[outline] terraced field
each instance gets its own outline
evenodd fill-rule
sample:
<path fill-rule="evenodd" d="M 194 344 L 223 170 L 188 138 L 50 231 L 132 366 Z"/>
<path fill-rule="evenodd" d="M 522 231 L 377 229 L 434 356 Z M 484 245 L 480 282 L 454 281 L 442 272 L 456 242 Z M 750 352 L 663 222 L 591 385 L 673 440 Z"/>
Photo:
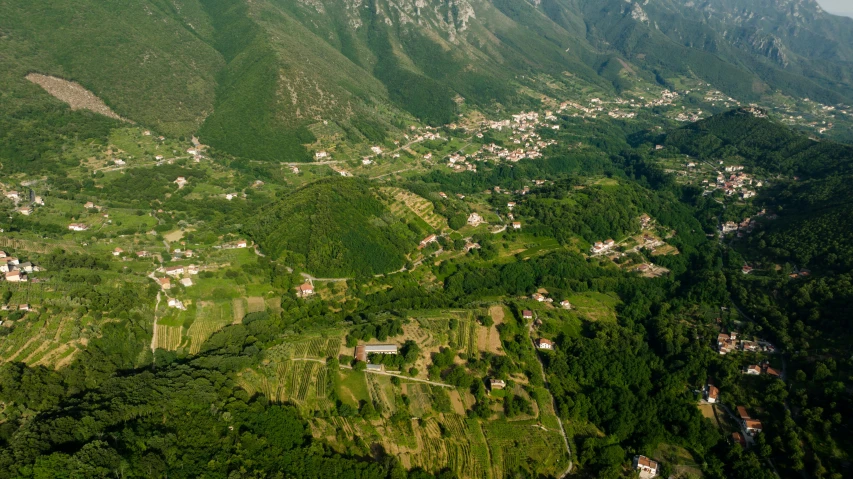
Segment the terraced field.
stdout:
<path fill-rule="evenodd" d="M 381 190 L 394 199 L 388 206 L 394 214 L 400 217 L 405 217 L 413 214 L 427 225 L 434 230 L 444 231 L 448 228 L 446 219 L 434 212 L 434 207 L 432 203 L 426 199 L 408 191 L 399 188 L 391 187 L 385 187 Z"/>
<path fill-rule="evenodd" d="M 217 331 L 232 323 L 233 319 L 230 309 L 231 305 L 228 303 L 216 303 L 204 301 L 198 303 L 196 311 L 196 316 L 193 322 L 186 332 L 189 339 L 190 349 L 190 354 L 197 354 L 200 350 L 204 342 Z"/>

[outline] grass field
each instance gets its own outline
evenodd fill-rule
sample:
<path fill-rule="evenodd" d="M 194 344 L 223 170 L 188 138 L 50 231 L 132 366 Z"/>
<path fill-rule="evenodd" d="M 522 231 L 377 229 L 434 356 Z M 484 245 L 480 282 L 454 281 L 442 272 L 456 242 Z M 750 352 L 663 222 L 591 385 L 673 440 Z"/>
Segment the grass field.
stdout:
<path fill-rule="evenodd" d="M 572 305 L 573 310 L 577 312 L 582 318 L 588 319 L 594 321 L 616 321 L 616 308 L 621 301 L 613 294 L 608 294 L 593 292 L 588 292 L 570 296 L 568 299 Z"/>

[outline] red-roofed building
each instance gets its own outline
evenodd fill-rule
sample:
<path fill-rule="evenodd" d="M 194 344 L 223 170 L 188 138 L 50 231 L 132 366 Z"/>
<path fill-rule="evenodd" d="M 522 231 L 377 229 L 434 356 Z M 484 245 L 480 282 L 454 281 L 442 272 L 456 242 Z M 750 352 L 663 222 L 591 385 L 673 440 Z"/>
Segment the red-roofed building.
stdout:
<path fill-rule="evenodd" d="M 719 389 L 714 386 L 709 384 L 707 388 L 706 394 L 706 398 L 707 402 L 712 404 L 717 402 L 719 394 Z"/>
<path fill-rule="evenodd" d="M 302 297 L 306 297 L 314 294 L 314 289 L 312 284 L 311 286 L 311 284 L 307 282 L 297 287 L 298 295 Z"/>

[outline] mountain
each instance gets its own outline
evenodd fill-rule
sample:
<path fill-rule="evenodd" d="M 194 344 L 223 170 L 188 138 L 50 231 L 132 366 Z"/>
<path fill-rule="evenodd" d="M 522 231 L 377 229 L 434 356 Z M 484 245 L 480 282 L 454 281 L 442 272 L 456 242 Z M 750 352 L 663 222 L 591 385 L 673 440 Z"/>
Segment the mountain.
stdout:
<path fill-rule="evenodd" d="M 668 146 L 674 146 L 685 154 L 709 159 L 737 157 L 745 166 L 756 167 L 768 173 L 819 179 L 829 176 L 853 174 L 853 147 L 831 141 L 818 141 L 767 118 L 766 113 L 758 109 L 737 109 L 722 114 L 713 116 L 669 133 L 659 140 Z"/>
<path fill-rule="evenodd" d="M 286 257 L 291 264 L 302 265 L 317 276 L 333 277 L 378 274 L 400 269 L 406 260 L 406 254 L 411 251 L 420 239 L 408 226 L 392 214 L 380 199 L 378 190 L 363 180 L 333 178 L 313 183 L 288 195 L 260 212 L 246 227 L 247 233 L 258 242 L 265 253 L 276 259 Z"/>
<path fill-rule="evenodd" d="M 309 160 L 305 145 L 316 140 L 310 126 L 326 120 L 351 139 L 377 141 L 383 134 L 417 120 L 434 125 L 447 123 L 468 106 L 484 110 L 519 109 L 538 104 L 540 94 L 558 96 L 573 82 L 617 94 L 627 87 L 625 75 L 666 85 L 680 77 L 698 78 L 741 100 L 754 102 L 775 91 L 828 103 L 853 102 L 853 20 L 827 14 L 812 0 L 659 0 L 642 2 L 618 0 L 311 0 L 289 1 L 195 0 L 115 2 L 108 7 L 91 0 L 78 2 L 73 9 L 58 0 L 47 0 L 37 7 L 8 1 L 0 2 L 0 64 L 6 101 L 1 112 L 10 129 L 21 129 L 21 113 L 54 109 L 60 106 L 23 78 L 32 71 L 75 81 L 95 93 L 120 116 L 171 135 L 196 135 L 219 151 L 257 160 Z"/>

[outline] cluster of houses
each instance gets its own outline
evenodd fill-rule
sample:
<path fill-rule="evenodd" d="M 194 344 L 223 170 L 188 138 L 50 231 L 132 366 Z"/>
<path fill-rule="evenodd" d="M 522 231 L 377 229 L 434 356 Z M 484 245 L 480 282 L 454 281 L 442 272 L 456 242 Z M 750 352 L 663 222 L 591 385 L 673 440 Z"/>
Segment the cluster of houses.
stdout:
<path fill-rule="evenodd" d="M 738 340 L 738 334 L 735 330 L 728 334 L 722 332 L 718 334 L 717 341 L 717 349 L 720 355 L 724 355 L 736 351 L 775 353 L 775 347 L 769 342 L 761 340 Z"/>
<path fill-rule="evenodd" d="M 759 180 L 755 180 L 752 176 L 742 171 L 744 167 L 739 165 L 728 165 L 718 172 L 715 183 L 711 184 L 707 179 L 702 181 L 706 188 L 703 194 L 709 195 L 719 188 L 727 196 L 738 196 L 742 199 L 748 199 L 757 195 L 755 189 L 763 187 L 763 182 Z"/>
<path fill-rule="evenodd" d="M 30 201 L 26 204 L 15 208 L 16 213 L 26 216 L 33 214 L 35 205 L 44 206 L 44 199 L 40 196 L 35 196 L 31 189 L 28 197 Z M 5 197 L 13 201 L 17 206 L 21 201 L 25 201 L 27 195 L 14 190 L 9 190 L 4 193 Z"/>
<path fill-rule="evenodd" d="M 753 218 L 747 217 L 739 223 L 733 221 L 729 221 L 721 224 L 720 228 L 721 230 L 721 235 L 725 235 L 736 232 L 738 238 L 742 238 L 747 234 L 752 233 L 757 226 L 757 221 Z M 762 210 L 755 215 L 756 218 L 761 217 L 765 217 L 769 220 L 774 220 L 778 218 L 778 216 L 774 214 L 767 215 L 766 210 Z"/>
<path fill-rule="evenodd" d="M 9 282 L 27 282 L 29 273 L 41 271 L 41 268 L 29 261 L 21 263 L 18 258 L 10 256 L 4 251 L 0 251 L 0 270 L 4 275 L 4 279 Z"/>

